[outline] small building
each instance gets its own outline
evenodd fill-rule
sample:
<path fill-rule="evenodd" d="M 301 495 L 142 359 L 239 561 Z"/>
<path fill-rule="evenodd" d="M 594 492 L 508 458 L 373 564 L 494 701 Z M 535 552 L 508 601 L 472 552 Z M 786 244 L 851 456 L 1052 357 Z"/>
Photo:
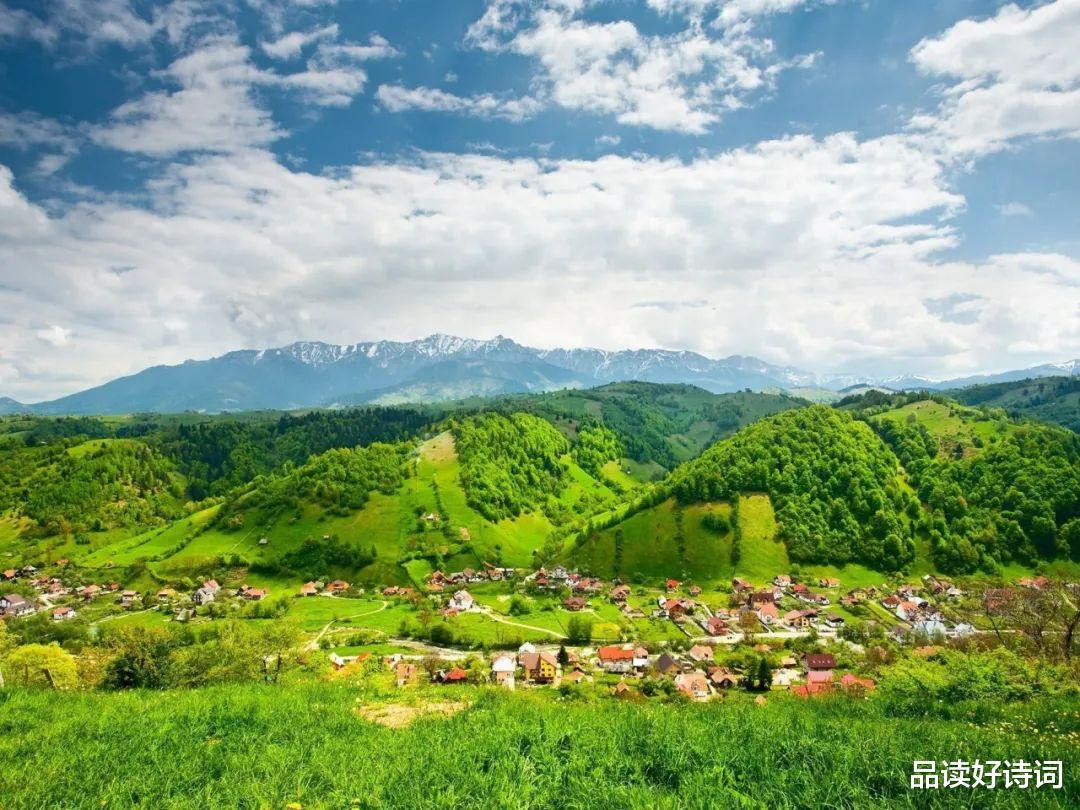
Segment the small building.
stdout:
<path fill-rule="evenodd" d="M 453 609 L 460 611 L 458 612 L 469 611 L 474 607 L 475 601 L 469 592 L 465 590 L 458 590 L 453 596 L 450 601 L 448 606 Z"/>
<path fill-rule="evenodd" d="M 174 588 L 163 588 L 157 592 L 156 596 L 159 603 L 167 603 L 173 599 L 175 599 L 178 595 Z"/>
<path fill-rule="evenodd" d="M 32 602 L 28 600 L 20 594 L 16 593 L 10 593 L 0 597 L 0 612 L 5 612 L 13 616 L 18 617 L 30 615 L 35 612 L 35 608 Z"/>
<path fill-rule="evenodd" d="M 717 689 L 729 689 L 735 687 L 738 683 L 738 675 L 731 670 L 724 667 L 711 667 L 708 671 L 708 678 L 713 687 Z"/>
<path fill-rule="evenodd" d="M 706 645 L 693 645 L 688 652 L 689 657 L 696 662 L 712 660 L 714 651 L 713 648 Z"/>
<path fill-rule="evenodd" d="M 519 656 L 523 671 L 523 681 L 535 683 L 551 683 L 556 677 L 558 670 L 558 663 L 556 658 L 552 653 L 544 652 L 525 653 Z"/>
<path fill-rule="evenodd" d="M 706 633 L 711 636 L 723 637 L 729 635 L 731 631 L 726 621 L 722 618 L 714 616 L 709 618 L 705 624 Z"/>
<path fill-rule="evenodd" d="M 569 597 L 563 601 L 563 606 L 567 611 L 577 612 L 583 610 L 586 606 L 586 600 L 582 597 L 578 597 Z"/>
<path fill-rule="evenodd" d="M 612 602 L 619 604 L 625 604 L 631 592 L 630 586 L 625 584 L 621 584 L 612 589 L 610 596 Z"/>
<path fill-rule="evenodd" d="M 618 673 L 630 673 L 634 667 L 635 649 L 616 646 L 600 646 L 597 651 L 599 666 L 607 672 Z"/>
<path fill-rule="evenodd" d="M 326 586 L 326 591 L 331 594 L 337 594 L 346 591 L 350 588 L 350 584 L 347 582 L 339 579 L 331 582 Z"/>
<path fill-rule="evenodd" d="M 299 596 L 304 597 L 315 596 L 319 592 L 314 581 L 310 581 L 301 585 L 299 592 Z"/>
<path fill-rule="evenodd" d="M 491 676 L 494 684 L 505 687 L 509 689 L 513 689 L 515 685 L 515 675 L 517 667 L 515 662 L 509 655 L 500 655 L 493 660 L 491 667 Z"/>
<path fill-rule="evenodd" d="M 191 599 L 196 606 L 202 606 L 215 601 L 216 595 L 216 591 L 211 590 L 205 586 L 196 590 Z"/>
<path fill-rule="evenodd" d="M 678 660 L 668 653 L 664 652 L 658 657 L 656 665 L 660 675 L 667 676 L 678 672 L 682 670 L 682 666 Z"/>
<path fill-rule="evenodd" d="M 708 680 L 703 672 L 696 670 L 681 673 L 675 677 L 675 688 L 692 699 L 698 701 L 707 701 L 711 694 Z"/>
<path fill-rule="evenodd" d="M 456 666 L 448 670 L 439 670 L 435 675 L 433 679 L 435 682 L 445 684 L 462 684 L 468 681 L 468 672 L 462 668 Z"/>
<path fill-rule="evenodd" d="M 771 626 L 778 620 L 779 616 L 778 609 L 774 603 L 768 602 L 760 606 L 756 612 L 758 618 L 761 623 L 767 627 Z"/>
<path fill-rule="evenodd" d="M 397 662 L 395 666 L 395 681 L 398 688 L 409 686 L 416 686 L 419 682 L 419 673 L 418 668 L 415 664 L 406 662 L 402 660 Z"/>
<path fill-rule="evenodd" d="M 822 653 L 808 653 L 805 657 L 804 663 L 807 672 L 816 671 L 833 670 L 836 666 L 836 662 L 835 658 L 832 654 Z"/>
<path fill-rule="evenodd" d="M 667 591 L 670 592 L 677 590 L 679 588 L 680 584 L 679 580 L 668 578 L 665 583 Z"/>

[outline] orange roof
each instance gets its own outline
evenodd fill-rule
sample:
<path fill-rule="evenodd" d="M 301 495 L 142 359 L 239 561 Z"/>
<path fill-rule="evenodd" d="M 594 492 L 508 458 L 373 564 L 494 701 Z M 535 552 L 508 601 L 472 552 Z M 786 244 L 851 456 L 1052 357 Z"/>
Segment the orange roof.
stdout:
<path fill-rule="evenodd" d="M 634 657 L 634 649 L 627 649 L 617 646 L 600 646 L 597 652 L 598 658 L 602 661 L 632 660 Z"/>

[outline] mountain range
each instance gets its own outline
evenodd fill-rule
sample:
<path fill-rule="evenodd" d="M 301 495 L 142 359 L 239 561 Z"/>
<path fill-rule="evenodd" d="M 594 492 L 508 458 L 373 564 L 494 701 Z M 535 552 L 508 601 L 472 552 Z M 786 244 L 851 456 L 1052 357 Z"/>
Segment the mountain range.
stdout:
<path fill-rule="evenodd" d="M 156 366 L 59 399 L 27 405 L 6 397 L 0 398 L 0 413 L 66 414 L 199 411 L 212 412 L 261 409 L 287 409 L 380 403 L 435 401 L 585 387 L 626 380 L 692 384 L 717 394 L 739 390 L 802 389 L 814 388 L 837 392 L 853 386 L 873 386 L 896 390 L 916 388 L 941 389 L 1046 376 L 1074 376 L 1080 374 L 1080 361 L 950 380 L 934 380 L 912 376 L 876 379 L 850 376 L 820 375 L 789 366 L 774 365 L 754 357 L 736 355 L 715 359 L 694 352 L 653 349 L 608 351 L 596 349 L 535 349 L 501 336 L 486 341 L 436 334 L 413 342 L 379 341 L 340 345 L 301 341 L 280 348 L 233 351 L 208 360 L 189 360 L 175 366 Z"/>

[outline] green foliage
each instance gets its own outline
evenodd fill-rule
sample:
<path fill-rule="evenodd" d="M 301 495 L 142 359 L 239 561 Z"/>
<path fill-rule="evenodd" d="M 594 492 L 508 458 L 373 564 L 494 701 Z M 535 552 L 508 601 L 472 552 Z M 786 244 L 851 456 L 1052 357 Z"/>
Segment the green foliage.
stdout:
<path fill-rule="evenodd" d="M 62 695 L 13 689 L 2 707 L 5 732 L 0 738 L 0 793 L 10 807 L 257 807 L 454 807 L 703 807 L 847 808 L 928 807 L 1075 807 L 1080 805 L 1080 772 L 1068 734 L 1075 730 L 1076 701 L 1043 701 L 1024 714 L 1003 715 L 1014 726 L 978 725 L 932 717 L 916 720 L 883 717 L 874 700 L 828 699 L 802 702 L 772 696 L 763 708 L 742 697 L 704 705 L 680 706 L 601 699 L 593 702 L 557 700 L 554 695 L 488 692 L 462 687 L 473 706 L 450 717 L 427 717 L 407 727 L 388 729 L 357 717 L 357 699 L 377 709 L 378 694 L 328 683 L 270 689 L 255 685 L 223 686 L 191 691 Z M 913 794 L 909 783 L 914 759 L 1064 761 L 1063 789 L 943 790 Z M 1013 728 L 1040 713 L 1057 721 L 1062 736 L 1018 732 Z M 814 767 L 791 767 L 809 759 Z"/>
<path fill-rule="evenodd" d="M 494 521 L 515 516 L 538 507 L 547 495 L 559 495 L 565 472 L 559 460 L 570 448 L 568 440 L 546 421 L 525 413 L 514 413 L 508 417 L 493 413 L 487 413 L 454 423 L 452 430 L 461 464 L 461 480 L 469 505 L 489 520 Z"/>
<path fill-rule="evenodd" d="M 914 545 L 904 529 L 900 515 L 903 499 L 898 483 L 896 459 L 865 424 L 855 421 L 849 414 L 824 406 L 815 406 L 766 418 L 709 449 L 699 458 L 678 468 L 671 477 L 672 490 L 682 502 L 731 499 L 741 492 L 760 491 L 770 494 L 776 511 L 778 537 L 786 543 L 791 560 L 840 564 L 857 561 L 889 570 L 901 569 L 914 558 Z"/>
<path fill-rule="evenodd" d="M 577 644 L 587 644 L 591 642 L 593 629 L 593 621 L 590 617 L 575 615 L 568 619 L 566 628 L 567 638 L 570 643 Z"/>
<path fill-rule="evenodd" d="M 598 425 L 594 425 L 580 429 L 578 433 L 577 440 L 573 447 L 572 454 L 575 461 L 587 472 L 596 477 L 600 477 L 600 471 L 604 464 L 623 455 L 624 449 L 618 435 L 608 428 Z"/>
<path fill-rule="evenodd" d="M 1080 433 L 1080 376 L 1031 379 L 996 384 L 980 385 L 949 391 L 950 396 L 965 404 L 993 408 L 1003 408 L 1011 414 L 1025 416 L 1060 425 Z"/>
<path fill-rule="evenodd" d="M 294 574 L 302 579 L 309 580 L 327 576 L 330 571 L 336 568 L 361 569 L 374 562 L 375 557 L 370 549 L 363 549 L 341 540 L 335 535 L 322 539 L 308 538 L 298 547 L 279 558 L 280 568 L 285 572 Z"/>
<path fill-rule="evenodd" d="M 883 419 L 874 423 L 909 472 L 922 502 L 931 510 L 922 523 L 930 538 L 935 562 L 942 571 L 958 573 L 974 571 L 979 566 L 992 570 L 998 563 L 1015 560 L 1029 564 L 1062 553 L 1073 553 L 1074 529 L 1065 526 L 1080 513 L 1080 437 L 1070 431 L 1034 423 L 1015 427 L 973 456 L 961 459 L 939 456 L 937 442 L 924 425 Z"/>
<path fill-rule="evenodd" d="M 2 474 L 6 482 L 0 489 L 10 500 L 0 508 L 16 506 L 46 534 L 65 534 L 150 524 L 179 516 L 182 485 L 171 462 L 145 445 L 129 440 L 104 440 L 68 450 L 59 445 L 37 451 L 31 449 L 23 454 L 9 448 L 4 452 L 13 465 Z M 20 455 L 22 460 L 12 460 L 11 455 Z"/>
<path fill-rule="evenodd" d="M 42 687 L 60 690 L 73 689 L 79 684 L 75 658 L 56 644 L 43 645 L 39 644 L 30 644 L 17 647 L 7 655 L 0 662 L 6 684 L 10 686 Z"/>

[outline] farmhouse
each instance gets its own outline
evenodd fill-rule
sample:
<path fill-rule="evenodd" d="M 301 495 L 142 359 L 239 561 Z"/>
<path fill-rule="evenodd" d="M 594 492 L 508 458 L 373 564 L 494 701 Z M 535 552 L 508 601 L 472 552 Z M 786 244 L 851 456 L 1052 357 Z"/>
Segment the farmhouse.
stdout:
<path fill-rule="evenodd" d="M 634 668 L 635 650 L 631 648 L 625 648 L 617 646 L 600 646 L 597 651 L 597 657 L 600 667 L 608 672 L 619 673 L 628 673 Z"/>
<path fill-rule="evenodd" d="M 314 596 L 318 594 L 319 590 L 315 582 L 313 581 L 309 581 L 301 586 L 298 594 L 302 597 Z"/>
<path fill-rule="evenodd" d="M 808 653 L 805 657 L 804 663 L 807 672 L 818 671 L 830 671 L 836 668 L 836 662 L 835 658 L 832 654 L 822 653 Z"/>
<path fill-rule="evenodd" d="M 576 596 L 574 597 L 570 597 L 564 600 L 562 604 L 566 610 L 576 612 L 583 610 L 586 606 L 586 600 L 582 597 Z"/>
<path fill-rule="evenodd" d="M 727 689 L 735 687 L 738 682 L 738 678 L 737 674 L 729 669 L 722 667 L 711 667 L 708 671 L 708 679 L 714 688 L 723 689 Z"/>
<path fill-rule="evenodd" d="M 692 699 L 699 701 L 704 701 L 709 699 L 710 693 L 709 683 L 704 673 L 695 669 L 694 671 L 681 673 L 675 677 L 675 685 L 678 690 Z"/>
<path fill-rule="evenodd" d="M 29 615 L 35 613 L 35 608 L 33 604 L 20 594 L 16 593 L 11 593 L 0 597 L 0 612 L 6 613 L 12 616 L 17 617 Z"/>
<path fill-rule="evenodd" d="M 699 662 L 713 659 L 713 650 L 711 647 L 704 645 L 693 645 L 688 652 L 688 656 L 694 661 Z"/>
<path fill-rule="evenodd" d="M 192 597 L 193 603 L 197 606 L 201 606 L 215 601 L 216 596 L 216 592 L 204 586 L 195 591 Z"/>
<path fill-rule="evenodd" d="M 326 586 L 326 591 L 331 594 L 337 594 L 346 591 L 350 588 L 350 584 L 347 582 L 339 579 L 331 582 Z"/>
<path fill-rule="evenodd" d="M 76 618 L 77 613 L 76 613 L 75 609 L 69 606 L 60 606 L 53 609 L 51 613 L 51 617 L 54 622 L 60 622 Z"/>
<path fill-rule="evenodd" d="M 612 589 L 610 596 L 612 602 L 619 604 L 625 604 L 630 594 L 631 590 L 629 585 L 621 584 Z"/>
<path fill-rule="evenodd" d="M 491 668 L 492 680 L 496 685 L 503 686 L 509 689 L 514 689 L 515 681 L 516 664 L 510 656 L 506 655 L 500 655 L 493 660 Z"/>
<path fill-rule="evenodd" d="M 759 621 L 766 626 L 770 626 L 778 620 L 778 611 L 776 605 L 771 602 L 760 605 L 756 613 Z"/>
<path fill-rule="evenodd" d="M 728 625 L 724 619 L 715 616 L 709 618 L 705 623 L 706 632 L 711 636 L 726 636 L 730 634 L 730 630 Z"/>
<path fill-rule="evenodd" d="M 523 678 L 526 682 L 541 683 L 550 683 L 555 679 L 557 672 L 557 659 L 553 654 L 546 652 L 525 653 L 519 656 L 523 671 Z"/>
<path fill-rule="evenodd" d="M 465 590 L 458 590 L 453 596 L 450 601 L 448 606 L 452 609 L 459 611 L 469 611 L 474 607 L 475 601 L 469 592 Z"/>

